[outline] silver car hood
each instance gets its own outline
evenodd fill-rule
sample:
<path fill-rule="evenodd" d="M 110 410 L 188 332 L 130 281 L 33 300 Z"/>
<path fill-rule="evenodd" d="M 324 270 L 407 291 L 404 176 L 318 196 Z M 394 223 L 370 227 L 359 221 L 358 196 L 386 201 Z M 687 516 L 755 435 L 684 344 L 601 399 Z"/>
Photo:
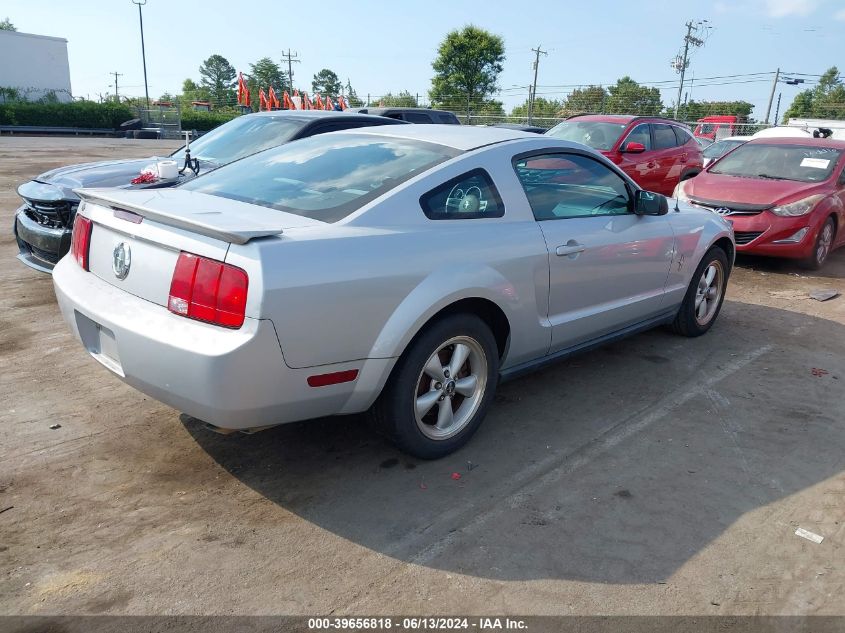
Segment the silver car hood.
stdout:
<path fill-rule="evenodd" d="M 284 229 L 311 226 L 325 226 L 323 222 L 265 207 L 193 191 L 174 189 L 153 189 L 133 191 L 114 189 L 78 189 L 74 192 L 84 201 L 118 210 L 124 210 L 160 223 L 236 244 L 244 244 L 255 238 L 281 234 Z"/>

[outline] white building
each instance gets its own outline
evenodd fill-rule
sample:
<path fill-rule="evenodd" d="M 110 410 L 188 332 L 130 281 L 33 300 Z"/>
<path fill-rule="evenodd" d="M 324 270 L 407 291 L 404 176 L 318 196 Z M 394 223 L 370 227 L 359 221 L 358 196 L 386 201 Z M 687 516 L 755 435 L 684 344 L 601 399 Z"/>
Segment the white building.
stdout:
<path fill-rule="evenodd" d="M 26 100 L 37 100 L 52 91 L 60 101 L 70 101 L 72 96 L 67 49 L 67 40 L 63 38 L 0 30 L 0 87 L 17 89 Z"/>

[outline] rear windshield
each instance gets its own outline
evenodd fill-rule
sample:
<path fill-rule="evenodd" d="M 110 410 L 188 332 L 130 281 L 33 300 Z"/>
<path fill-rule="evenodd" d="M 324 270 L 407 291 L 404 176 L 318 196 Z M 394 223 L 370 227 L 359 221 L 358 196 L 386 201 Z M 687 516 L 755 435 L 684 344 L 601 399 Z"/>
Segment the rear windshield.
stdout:
<path fill-rule="evenodd" d="M 767 179 L 789 180 L 803 182 L 821 182 L 829 178 L 842 153 L 841 150 L 827 147 L 795 145 L 758 144 L 751 143 L 743 145 L 720 160 L 709 172 L 719 174 Z"/>
<path fill-rule="evenodd" d="M 594 149 L 606 151 L 611 149 L 626 127 L 624 123 L 617 123 L 578 120 L 574 121 L 565 121 L 547 131 L 546 135 L 560 139 L 584 144 Z"/>
<path fill-rule="evenodd" d="M 237 118 L 205 134 L 190 145 L 192 157 L 223 165 L 247 156 L 284 143 L 294 136 L 307 122 L 301 119 L 282 115 L 278 116 L 266 115 L 253 116 L 246 115 Z M 184 158 L 184 147 L 172 155 L 176 160 Z"/>
<path fill-rule="evenodd" d="M 724 141 L 719 141 L 710 145 L 703 150 L 703 157 L 713 159 L 721 157 L 731 150 L 745 143 L 745 140 L 722 140 Z"/>
<path fill-rule="evenodd" d="M 326 222 L 338 221 L 372 200 L 418 174 L 459 154 L 457 150 L 445 146 L 412 140 L 369 135 L 341 133 L 315 136 L 256 154 L 181 185 L 186 189 L 267 207 Z"/>

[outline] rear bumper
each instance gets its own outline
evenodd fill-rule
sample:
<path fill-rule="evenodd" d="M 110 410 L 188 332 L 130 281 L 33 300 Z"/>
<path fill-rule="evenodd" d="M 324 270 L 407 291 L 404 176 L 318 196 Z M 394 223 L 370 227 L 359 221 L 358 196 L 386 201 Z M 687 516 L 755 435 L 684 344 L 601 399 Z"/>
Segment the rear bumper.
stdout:
<path fill-rule="evenodd" d="M 26 265 L 37 270 L 49 273 L 60 259 L 69 251 L 72 230 L 64 228 L 52 228 L 41 225 L 25 213 L 25 206 L 22 206 L 16 211 L 13 230 L 19 250 L 18 258 Z"/>
<path fill-rule="evenodd" d="M 231 330 L 187 319 L 171 313 L 165 308 L 120 290 L 84 271 L 71 258 L 65 258 L 54 268 L 53 279 L 57 298 L 64 320 L 92 357 L 139 391 L 190 415 L 220 428 L 242 430 L 325 416 L 366 410 L 377 396 L 393 365 L 394 359 L 373 359 L 302 369 L 291 369 L 286 366 L 273 323 L 269 320 L 247 319 L 239 330 Z M 308 376 L 358 368 L 358 378 L 352 382 L 315 388 L 307 385 Z"/>

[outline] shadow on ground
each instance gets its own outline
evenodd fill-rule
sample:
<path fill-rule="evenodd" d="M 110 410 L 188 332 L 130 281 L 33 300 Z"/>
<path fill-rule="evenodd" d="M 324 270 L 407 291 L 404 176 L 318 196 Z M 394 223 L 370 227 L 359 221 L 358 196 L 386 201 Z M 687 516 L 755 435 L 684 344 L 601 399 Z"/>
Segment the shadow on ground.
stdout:
<path fill-rule="evenodd" d="M 219 436 L 205 430 L 199 422 L 183 415 L 184 423 L 199 445 L 228 472 L 273 502 L 337 535 L 395 558 L 470 575 L 500 579 L 566 578 L 603 583 L 660 583 L 744 514 L 828 479 L 845 469 L 845 332 L 840 324 L 769 308 L 727 302 L 719 322 L 707 337 L 686 340 L 657 329 L 500 387 L 496 404 L 476 437 L 461 452 L 437 462 L 420 462 L 402 455 L 373 434 L 360 417 L 324 419 L 284 426 L 251 436 Z M 813 368 L 824 368 L 828 373 L 814 376 Z"/>

